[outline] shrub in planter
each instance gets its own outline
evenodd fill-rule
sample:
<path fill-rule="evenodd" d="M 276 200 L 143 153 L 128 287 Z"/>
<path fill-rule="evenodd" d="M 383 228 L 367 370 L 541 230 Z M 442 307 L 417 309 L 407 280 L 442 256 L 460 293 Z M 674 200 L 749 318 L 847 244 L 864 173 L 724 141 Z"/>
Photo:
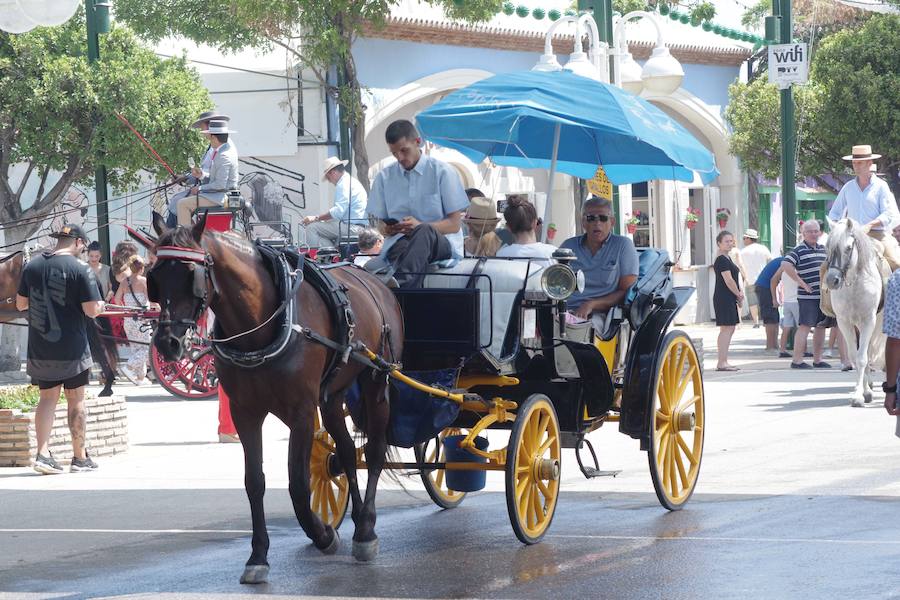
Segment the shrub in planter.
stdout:
<path fill-rule="evenodd" d="M 34 424 L 34 411 L 38 403 L 39 393 L 35 386 L 13 386 L 0 389 L 0 466 L 30 466 L 36 453 L 37 445 Z M 86 394 L 85 400 L 86 426 L 86 444 L 92 456 L 106 456 L 126 452 L 128 445 L 127 411 L 124 396 L 114 396 L 98 398 Z M 58 460 L 69 460 L 72 455 L 71 439 L 67 422 L 67 405 L 63 395 L 57 407 L 50 439 L 50 450 Z"/>

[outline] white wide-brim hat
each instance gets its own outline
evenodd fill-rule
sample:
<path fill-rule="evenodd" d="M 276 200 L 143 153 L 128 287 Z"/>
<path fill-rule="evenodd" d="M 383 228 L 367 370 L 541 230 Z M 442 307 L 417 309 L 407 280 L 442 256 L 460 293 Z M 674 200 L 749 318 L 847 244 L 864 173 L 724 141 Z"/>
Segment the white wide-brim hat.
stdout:
<path fill-rule="evenodd" d="M 325 159 L 323 169 L 322 178 L 323 182 L 330 171 L 338 166 L 346 167 L 350 161 L 346 160 L 342 160 L 337 157 L 329 157 Z"/>
<path fill-rule="evenodd" d="M 231 134 L 238 132 L 235 130 L 230 130 L 226 121 L 218 119 L 208 121 L 208 129 L 201 133 L 212 134 Z"/>
<path fill-rule="evenodd" d="M 744 231 L 743 237 L 746 237 L 754 240 L 758 240 L 759 239 L 759 235 L 757 230 L 755 229 L 749 228 Z"/>
<path fill-rule="evenodd" d="M 852 155 L 842 156 L 843 160 L 855 161 L 874 160 L 879 158 L 883 155 L 872 153 L 872 149 L 870 145 L 854 145 L 852 148 Z"/>

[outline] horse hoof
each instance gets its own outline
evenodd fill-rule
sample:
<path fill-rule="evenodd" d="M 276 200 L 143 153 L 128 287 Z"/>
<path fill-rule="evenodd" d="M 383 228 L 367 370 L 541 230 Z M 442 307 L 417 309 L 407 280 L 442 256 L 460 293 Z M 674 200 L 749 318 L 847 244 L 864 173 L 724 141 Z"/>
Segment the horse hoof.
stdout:
<path fill-rule="evenodd" d="M 873 396 L 870 391 L 870 393 L 864 395 L 864 403 L 867 404 L 872 402 L 873 400 Z"/>
<path fill-rule="evenodd" d="M 331 530 L 333 534 L 333 538 L 331 542 L 328 546 L 324 548 L 320 548 L 321 552 L 326 555 L 332 555 L 336 553 L 339 548 L 340 544 L 340 538 L 338 532 L 330 526 L 328 526 L 327 529 Z"/>
<path fill-rule="evenodd" d="M 240 579 L 240 584 L 257 584 L 266 583 L 269 570 L 269 565 L 247 565 Z"/>
<path fill-rule="evenodd" d="M 863 402 L 858 399 L 852 399 L 850 405 L 851 403 L 851 407 L 861 407 L 863 406 Z"/>
<path fill-rule="evenodd" d="M 367 542 L 361 542 L 353 541 L 352 551 L 352 555 L 357 561 L 366 562 L 373 560 L 377 556 L 379 548 L 379 540 L 377 539 Z"/>

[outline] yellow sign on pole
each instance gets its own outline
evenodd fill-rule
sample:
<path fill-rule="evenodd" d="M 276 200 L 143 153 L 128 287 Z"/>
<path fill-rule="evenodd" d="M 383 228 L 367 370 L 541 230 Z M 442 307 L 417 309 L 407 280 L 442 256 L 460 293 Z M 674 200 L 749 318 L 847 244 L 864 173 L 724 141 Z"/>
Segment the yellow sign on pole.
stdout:
<path fill-rule="evenodd" d="M 599 166 L 593 178 L 587 181 L 587 187 L 590 193 L 601 198 L 612 200 L 613 196 L 613 187 L 611 183 L 608 179 L 602 166 Z"/>

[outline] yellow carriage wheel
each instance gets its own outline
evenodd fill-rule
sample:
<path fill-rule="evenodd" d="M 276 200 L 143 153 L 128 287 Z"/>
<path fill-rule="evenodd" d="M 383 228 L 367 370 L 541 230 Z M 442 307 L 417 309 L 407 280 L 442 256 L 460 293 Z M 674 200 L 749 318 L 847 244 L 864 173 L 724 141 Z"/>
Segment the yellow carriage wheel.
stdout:
<path fill-rule="evenodd" d="M 423 484 L 428 494 L 435 504 L 444 509 L 449 509 L 458 506 L 465 497 L 466 493 L 449 489 L 446 484 L 445 469 L 421 469 L 421 476 Z M 415 454 L 417 462 L 423 462 L 432 463 L 443 462 L 446 458 L 443 441 L 448 436 L 462 434 L 462 430 L 454 428 L 444 430 L 436 437 L 424 443 L 415 446 Z"/>
<path fill-rule="evenodd" d="M 317 409 L 314 424 L 314 437 L 311 455 L 310 484 L 311 493 L 310 500 L 312 510 L 319 516 L 326 525 L 331 525 L 335 530 L 339 528 L 346 514 L 349 500 L 349 485 L 346 475 L 341 472 L 335 475 L 337 460 L 334 441 L 322 425 Z"/>
<path fill-rule="evenodd" d="M 526 544 L 533 544 L 539 541 L 546 532 L 554 516 L 560 484 L 560 466 L 561 450 L 559 424 L 555 408 L 547 396 L 538 393 L 530 396 L 518 410 L 512 428 L 506 458 L 506 495 L 508 512 L 513 529 L 519 540 Z"/>
<path fill-rule="evenodd" d="M 701 366 L 695 348 L 687 335 L 680 331 L 671 331 L 665 338 L 655 376 L 655 390 L 651 412 L 649 416 L 651 437 L 648 456 L 652 480 L 660 503 L 669 510 L 679 510 L 690 498 L 697 483 L 704 445 L 705 405 Z"/>

